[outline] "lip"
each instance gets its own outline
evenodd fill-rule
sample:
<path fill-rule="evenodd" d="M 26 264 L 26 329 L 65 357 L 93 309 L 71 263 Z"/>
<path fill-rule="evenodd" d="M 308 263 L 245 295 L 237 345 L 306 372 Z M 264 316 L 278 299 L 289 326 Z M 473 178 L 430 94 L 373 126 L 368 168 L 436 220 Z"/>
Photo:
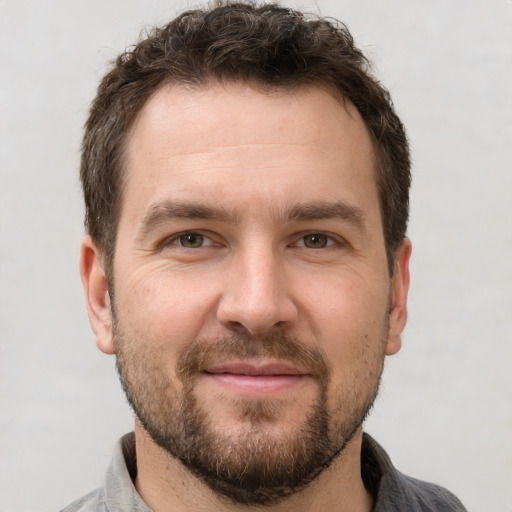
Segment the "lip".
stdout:
<path fill-rule="evenodd" d="M 255 396 L 279 394 L 291 390 L 296 387 L 306 379 L 309 375 L 304 370 L 289 363 L 281 362 L 255 363 L 241 362 L 233 362 L 214 365 L 208 367 L 204 370 L 203 375 L 216 384 L 230 391 L 240 394 Z"/>

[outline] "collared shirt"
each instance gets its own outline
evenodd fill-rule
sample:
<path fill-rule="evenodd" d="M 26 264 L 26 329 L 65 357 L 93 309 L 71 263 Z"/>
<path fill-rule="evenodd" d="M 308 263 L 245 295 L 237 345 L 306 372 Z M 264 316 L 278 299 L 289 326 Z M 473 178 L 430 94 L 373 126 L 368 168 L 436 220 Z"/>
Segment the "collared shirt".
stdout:
<path fill-rule="evenodd" d="M 452 493 L 437 485 L 417 480 L 402 474 L 394 468 L 388 456 L 381 446 L 367 434 L 363 434 L 361 458 L 362 478 L 367 488 L 374 497 L 374 512 L 467 512 L 463 505 Z M 117 445 L 111 462 L 107 470 L 103 487 L 99 488 L 68 506 L 60 512 L 152 512 L 139 495 L 133 483 L 137 474 L 134 433 L 130 433 L 121 438 Z"/>

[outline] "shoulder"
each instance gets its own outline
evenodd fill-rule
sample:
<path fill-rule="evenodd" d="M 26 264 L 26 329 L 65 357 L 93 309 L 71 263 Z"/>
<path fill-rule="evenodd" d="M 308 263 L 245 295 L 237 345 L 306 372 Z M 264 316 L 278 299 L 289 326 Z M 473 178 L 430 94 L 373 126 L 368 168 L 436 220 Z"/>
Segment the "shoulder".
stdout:
<path fill-rule="evenodd" d="M 99 488 L 77 500 L 60 511 L 63 512 L 107 512 L 107 509 L 105 501 L 105 494 L 103 488 Z"/>
<path fill-rule="evenodd" d="M 396 501 L 400 502 L 401 505 L 409 507 L 413 504 L 417 507 L 413 509 L 423 512 L 428 512 L 432 511 L 441 512 L 466 512 L 466 509 L 457 497 L 452 493 L 443 487 L 432 483 L 419 480 L 403 474 L 397 471 L 396 476 L 399 483 L 394 489 L 399 489 L 398 495 L 392 496 L 393 491 L 389 497 L 396 507 Z"/>
<path fill-rule="evenodd" d="M 455 495 L 439 485 L 419 480 L 403 474 L 395 468 L 386 452 L 375 440 L 365 433 L 363 439 L 361 457 L 361 467 L 363 480 L 366 486 L 375 497 L 375 505 L 374 512 L 397 512 L 401 511 L 412 512 L 466 512 L 466 509 Z"/>

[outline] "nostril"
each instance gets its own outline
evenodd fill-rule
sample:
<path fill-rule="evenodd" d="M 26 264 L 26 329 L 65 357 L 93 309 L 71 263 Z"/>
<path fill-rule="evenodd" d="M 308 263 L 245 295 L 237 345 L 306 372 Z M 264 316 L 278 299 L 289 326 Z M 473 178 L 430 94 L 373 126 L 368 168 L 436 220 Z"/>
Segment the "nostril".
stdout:
<path fill-rule="evenodd" d="M 229 321 L 225 323 L 225 326 L 230 330 L 237 333 L 241 333 L 248 332 L 248 330 L 242 323 L 235 321 Z"/>

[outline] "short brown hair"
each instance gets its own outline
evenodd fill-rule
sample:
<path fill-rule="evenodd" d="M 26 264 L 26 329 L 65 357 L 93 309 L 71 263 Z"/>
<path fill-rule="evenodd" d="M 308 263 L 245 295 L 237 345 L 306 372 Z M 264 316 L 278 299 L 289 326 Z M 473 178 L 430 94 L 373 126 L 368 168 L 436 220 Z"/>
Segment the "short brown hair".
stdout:
<path fill-rule="evenodd" d="M 85 126 L 80 173 L 86 206 L 85 227 L 105 258 L 106 272 L 110 273 L 115 247 L 122 192 L 124 143 L 137 115 L 152 94 L 165 83 L 203 85 L 212 80 L 249 82 L 267 88 L 291 88 L 317 86 L 325 88 L 341 99 L 350 101 L 359 111 L 372 138 L 376 159 L 376 175 L 389 269 L 392 274 L 396 249 L 405 236 L 408 218 L 410 175 L 409 147 L 403 126 L 395 113 L 389 94 L 369 72 L 369 62 L 356 46 L 346 26 L 339 22 L 299 12 L 273 4 L 260 5 L 227 2 L 209 9 L 186 11 L 164 27 L 153 29 L 142 41 L 119 56 L 100 84 Z"/>

